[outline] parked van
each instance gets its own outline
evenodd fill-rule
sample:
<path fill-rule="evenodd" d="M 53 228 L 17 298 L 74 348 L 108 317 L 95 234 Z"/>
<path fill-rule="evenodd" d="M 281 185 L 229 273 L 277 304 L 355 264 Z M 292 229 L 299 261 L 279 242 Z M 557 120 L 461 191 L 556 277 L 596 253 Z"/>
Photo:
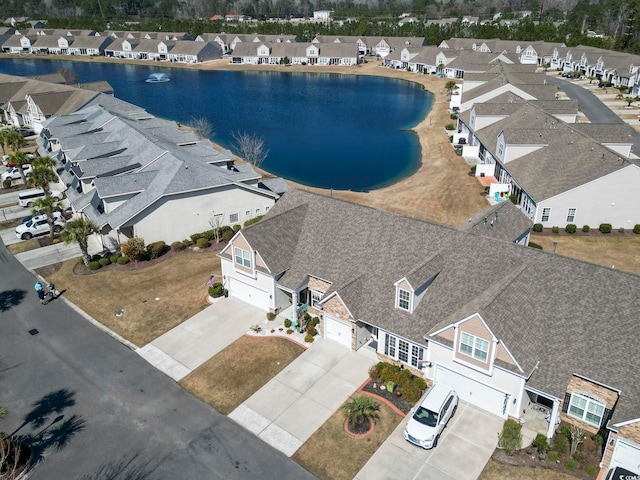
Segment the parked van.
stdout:
<path fill-rule="evenodd" d="M 46 197 L 46 192 L 40 188 L 33 188 L 19 192 L 19 198 L 18 202 L 20 206 L 27 207 L 32 207 L 34 201 L 38 199 Z M 53 198 L 57 201 L 61 200 L 64 196 L 63 192 L 52 190 L 50 193 Z"/>

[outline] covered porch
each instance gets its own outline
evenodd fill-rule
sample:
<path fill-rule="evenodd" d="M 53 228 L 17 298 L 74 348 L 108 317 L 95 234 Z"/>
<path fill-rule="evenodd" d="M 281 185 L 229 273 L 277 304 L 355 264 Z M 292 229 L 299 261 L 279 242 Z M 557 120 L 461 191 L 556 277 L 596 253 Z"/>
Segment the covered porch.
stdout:
<path fill-rule="evenodd" d="M 560 421 L 559 410 L 560 400 L 551 396 L 538 391 L 529 387 L 525 387 L 525 395 L 522 405 L 522 410 L 519 421 L 522 426 L 522 446 L 529 446 L 538 434 L 544 434 L 549 440 L 553 435 L 556 428 Z"/>

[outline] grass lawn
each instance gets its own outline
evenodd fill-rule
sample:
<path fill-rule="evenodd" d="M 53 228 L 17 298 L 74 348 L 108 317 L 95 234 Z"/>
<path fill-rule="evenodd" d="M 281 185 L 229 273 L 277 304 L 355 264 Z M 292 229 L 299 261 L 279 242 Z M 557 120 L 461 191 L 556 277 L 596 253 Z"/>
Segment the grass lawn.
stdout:
<path fill-rule="evenodd" d="M 179 382 L 181 386 L 210 405 L 218 411 L 227 415 L 264 385 L 304 351 L 304 348 L 286 339 L 280 338 L 257 337 L 243 336 L 203 364 Z"/>
<path fill-rule="evenodd" d="M 28 240 L 6 246 L 9 252 L 14 255 L 39 248 L 40 246 L 39 242 L 37 238 L 33 238 Z"/>
<path fill-rule="evenodd" d="M 75 259 L 64 262 L 59 271 L 47 277 L 68 299 L 101 323 L 138 346 L 143 346 L 192 316 L 206 307 L 206 283 L 212 273 L 221 274 L 220 263 L 215 251 L 203 253 L 185 253 L 174 256 L 147 268 L 136 270 L 99 271 L 90 275 L 75 275 L 72 270 L 79 260 Z M 122 311 L 121 317 L 115 315 Z"/>
<path fill-rule="evenodd" d="M 490 460 L 481 474 L 478 480 L 576 480 L 575 476 L 554 471 L 549 469 L 541 468 L 526 467 L 506 465 Z"/>
<path fill-rule="evenodd" d="M 308 439 L 293 456 L 292 459 L 320 479 L 345 480 L 351 480 L 393 431 L 403 418 L 381 402 L 380 407 L 380 417 L 376 422 L 374 433 L 362 438 L 356 438 L 349 435 L 344 431 L 344 416 L 341 410 L 336 411 L 323 426 Z"/>
<path fill-rule="evenodd" d="M 626 233 L 622 235 L 572 236 L 564 235 L 560 236 L 552 235 L 531 235 L 531 241 L 542 246 L 545 251 L 553 252 L 553 241 L 557 242 L 556 253 L 562 255 L 600 265 L 611 269 L 612 265 L 617 269 L 633 273 L 640 274 L 640 236 L 632 233 Z"/>

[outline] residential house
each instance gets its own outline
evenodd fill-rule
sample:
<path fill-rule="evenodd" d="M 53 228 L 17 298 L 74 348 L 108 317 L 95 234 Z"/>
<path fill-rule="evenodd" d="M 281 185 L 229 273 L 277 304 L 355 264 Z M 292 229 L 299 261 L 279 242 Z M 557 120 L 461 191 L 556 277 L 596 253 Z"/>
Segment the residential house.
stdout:
<path fill-rule="evenodd" d="M 69 55 L 94 56 L 100 56 L 105 54 L 105 50 L 113 42 L 113 37 L 95 36 L 78 36 L 74 38 L 74 42 L 69 47 Z"/>
<path fill-rule="evenodd" d="M 127 58 L 131 59 L 136 58 L 136 54 L 134 54 L 134 50 L 138 45 L 139 41 L 132 39 L 128 39 L 114 38 L 113 42 L 106 47 L 104 53 L 105 57 L 123 58 Z"/>
<path fill-rule="evenodd" d="M 635 356 L 637 313 L 640 309 L 640 277 L 515 244 L 513 238 L 482 234 L 492 228 L 481 225 L 473 234 L 306 192 L 290 189 L 263 220 L 238 232 L 220 254 L 224 284 L 231 296 L 293 320 L 307 312 L 320 318 L 319 328 L 325 338 L 344 345 L 345 349 L 373 348 L 379 359 L 401 365 L 429 381 L 450 384 L 462 400 L 501 418 L 521 419 L 526 429 L 535 404 L 547 410 L 549 421 L 540 433 L 552 437 L 558 419 L 576 425 L 589 433 L 605 435 L 607 448 L 603 460 L 604 470 L 617 464 L 637 473 L 640 462 L 640 432 L 637 427 L 640 408 L 640 387 L 634 375 L 638 363 Z M 507 216 L 493 217 L 499 224 L 508 221 Z"/>
<path fill-rule="evenodd" d="M 179 41 L 174 44 L 170 49 L 167 55 L 167 59 L 171 62 L 192 63 L 201 63 L 201 62 L 214 60 L 222 58 L 222 51 L 218 44 L 213 42 Z"/>

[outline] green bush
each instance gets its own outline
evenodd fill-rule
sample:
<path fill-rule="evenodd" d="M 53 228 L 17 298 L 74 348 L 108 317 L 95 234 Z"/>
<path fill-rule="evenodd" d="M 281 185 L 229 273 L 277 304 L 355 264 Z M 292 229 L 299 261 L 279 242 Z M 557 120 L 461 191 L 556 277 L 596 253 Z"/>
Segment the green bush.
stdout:
<path fill-rule="evenodd" d="M 312 318 L 312 322 L 314 327 L 317 327 L 319 325 L 320 321 L 319 317 L 316 316 Z"/>
<path fill-rule="evenodd" d="M 288 319 L 285 319 L 284 324 L 285 328 L 290 328 L 292 323 L 290 319 L 286 318 Z"/>
<path fill-rule="evenodd" d="M 236 233 L 242 228 L 241 225 L 237 224 L 236 224 L 232 226 L 232 230 L 235 234 Z"/>
<path fill-rule="evenodd" d="M 625 233 L 625 229 L 622 227 L 621 226 L 618 230 L 618 231 L 620 234 L 624 234 Z"/>
<path fill-rule="evenodd" d="M 599 231 L 604 234 L 607 234 L 611 233 L 612 229 L 612 225 L 611 224 L 603 223 L 599 225 Z"/>
<path fill-rule="evenodd" d="M 377 382 L 380 378 L 379 364 L 375 364 L 370 367 L 368 371 L 369 377 L 372 380 Z"/>
<path fill-rule="evenodd" d="M 427 386 L 426 382 L 423 378 L 419 377 L 416 377 L 413 382 L 419 390 L 423 391 L 425 390 Z"/>
<path fill-rule="evenodd" d="M 597 446 L 601 451 L 604 444 L 604 440 L 602 436 L 598 434 L 596 434 L 591 437 L 596 446 Z"/>
<path fill-rule="evenodd" d="M 633 229 L 633 233 L 636 234 L 640 234 L 640 224 L 636 224 Z"/>
<path fill-rule="evenodd" d="M 587 465 L 584 470 L 586 471 L 584 472 L 591 476 L 595 476 L 597 472 L 597 468 L 591 465 Z"/>
<path fill-rule="evenodd" d="M 158 241 L 149 244 L 146 248 L 147 250 L 147 255 L 149 259 L 154 259 L 159 257 L 164 254 L 166 249 L 166 245 L 164 241 Z"/>
<path fill-rule="evenodd" d="M 122 256 L 118 253 L 116 253 L 109 256 L 109 258 L 110 262 L 114 264 L 117 263 L 118 259 Z"/>
<path fill-rule="evenodd" d="M 287 334 L 291 334 L 295 331 L 294 330 L 290 328 L 286 330 L 286 331 Z"/>
<path fill-rule="evenodd" d="M 454 124 L 450 123 L 449 123 L 445 125 L 445 129 L 449 131 L 454 130 L 456 128 Z"/>
<path fill-rule="evenodd" d="M 182 245 L 183 244 L 185 248 L 187 248 L 193 245 L 194 243 L 193 241 L 189 239 L 186 239 L 182 241 Z"/>
<path fill-rule="evenodd" d="M 574 224 L 567 224 L 564 231 L 570 234 L 574 234 L 577 230 L 577 226 Z"/>
<path fill-rule="evenodd" d="M 522 446 L 522 440 L 521 427 L 520 423 L 512 419 L 508 419 L 504 424 L 502 432 L 499 434 L 498 447 L 504 449 L 507 456 L 512 456 L 516 450 L 519 450 Z"/>
<path fill-rule="evenodd" d="M 308 343 L 313 343 L 314 339 L 315 338 L 311 335 L 307 334 L 304 339 L 305 342 Z"/>
<path fill-rule="evenodd" d="M 450 119 L 454 120 L 458 118 L 457 115 L 458 114 L 452 113 L 450 115 Z"/>
<path fill-rule="evenodd" d="M 200 238 L 205 238 L 210 241 L 212 241 L 216 239 L 216 231 L 213 229 L 201 233 L 202 237 Z"/>
<path fill-rule="evenodd" d="M 553 452 L 553 451 L 549 453 L 548 457 L 549 461 L 553 462 L 557 462 L 559 459 L 559 455 L 557 452 Z"/>
<path fill-rule="evenodd" d="M 248 220 L 244 222 L 243 226 L 246 227 L 247 227 L 256 223 L 260 221 L 263 217 L 262 215 L 261 215 Z"/>
<path fill-rule="evenodd" d="M 91 257 L 91 261 L 101 261 L 99 260 L 103 257 L 99 254 L 96 254 Z"/>
<path fill-rule="evenodd" d="M 210 246 L 210 242 L 205 237 L 201 237 L 196 241 L 196 245 L 197 247 L 202 249 L 207 248 Z"/>
<path fill-rule="evenodd" d="M 559 233 L 559 227 L 557 226 L 553 226 L 552 229 L 552 233 L 556 234 Z"/>
<path fill-rule="evenodd" d="M 125 256 L 122 256 L 118 258 L 117 263 L 120 265 L 125 265 L 129 263 L 129 258 Z"/>
<path fill-rule="evenodd" d="M 101 266 L 106 266 L 112 263 L 110 259 L 106 257 L 100 259 L 99 262 Z"/>
<path fill-rule="evenodd" d="M 221 236 L 221 239 L 226 242 L 229 242 L 234 235 L 233 229 L 229 231 L 225 231 Z"/>
<path fill-rule="evenodd" d="M 509 199 L 514 205 L 518 205 L 518 196 L 515 194 L 511 194 L 510 196 L 509 194 Z"/>
<path fill-rule="evenodd" d="M 196 243 L 200 238 L 204 238 L 204 237 L 203 233 L 196 233 L 191 235 L 190 234 L 191 245 L 196 244 Z"/>
<path fill-rule="evenodd" d="M 567 437 L 562 434 L 553 436 L 552 442 L 553 450 L 560 455 L 565 455 L 568 451 L 569 446 Z"/>
<path fill-rule="evenodd" d="M 576 468 L 576 462 L 573 460 L 567 460 L 567 462 L 565 464 L 565 468 L 570 471 L 574 471 Z"/>
<path fill-rule="evenodd" d="M 172 251 L 181 251 L 187 248 L 186 245 L 185 246 L 183 242 L 176 241 L 178 242 L 173 242 L 170 247 Z"/>
<path fill-rule="evenodd" d="M 543 248 L 542 246 L 538 244 L 533 242 L 529 242 L 528 245 L 529 247 L 541 250 L 543 250 Z"/>
<path fill-rule="evenodd" d="M 540 223 L 535 223 L 532 228 L 533 231 L 538 232 L 542 232 L 543 230 L 543 225 Z"/>
<path fill-rule="evenodd" d="M 96 270 L 101 268 L 102 266 L 99 261 L 93 261 L 89 263 L 88 268 L 91 270 Z"/>
<path fill-rule="evenodd" d="M 4 189 L 8 189 L 11 188 L 12 184 L 12 179 L 8 178 L 3 181 L 3 187 Z"/>
<path fill-rule="evenodd" d="M 570 440 L 571 436 L 571 431 L 570 427 L 566 425 L 562 425 L 560 428 L 560 435 L 564 436 L 567 440 Z"/>
<path fill-rule="evenodd" d="M 224 295 L 224 290 L 225 290 L 222 283 L 220 282 L 214 282 L 212 286 L 208 289 L 209 296 L 213 297 L 214 298 L 218 298 Z"/>
<path fill-rule="evenodd" d="M 545 435 L 543 434 L 537 434 L 535 438 L 532 443 L 533 446 L 541 453 L 546 453 L 549 449 L 549 444 L 547 439 Z"/>
<path fill-rule="evenodd" d="M 406 402 L 410 404 L 414 404 L 419 401 L 421 396 L 422 392 L 413 382 L 410 382 L 402 387 L 402 393 Z"/>
<path fill-rule="evenodd" d="M 590 228 L 589 225 L 585 225 L 582 227 L 582 231 L 586 233 L 589 232 Z"/>
<path fill-rule="evenodd" d="M 308 335 L 315 336 L 317 333 L 317 331 L 315 327 L 311 324 L 309 324 L 306 331 Z"/>
<path fill-rule="evenodd" d="M 135 262 L 139 261 L 146 260 L 147 254 L 144 239 L 137 237 L 133 237 L 125 243 L 121 245 L 121 250 L 123 254 L 131 260 Z"/>

